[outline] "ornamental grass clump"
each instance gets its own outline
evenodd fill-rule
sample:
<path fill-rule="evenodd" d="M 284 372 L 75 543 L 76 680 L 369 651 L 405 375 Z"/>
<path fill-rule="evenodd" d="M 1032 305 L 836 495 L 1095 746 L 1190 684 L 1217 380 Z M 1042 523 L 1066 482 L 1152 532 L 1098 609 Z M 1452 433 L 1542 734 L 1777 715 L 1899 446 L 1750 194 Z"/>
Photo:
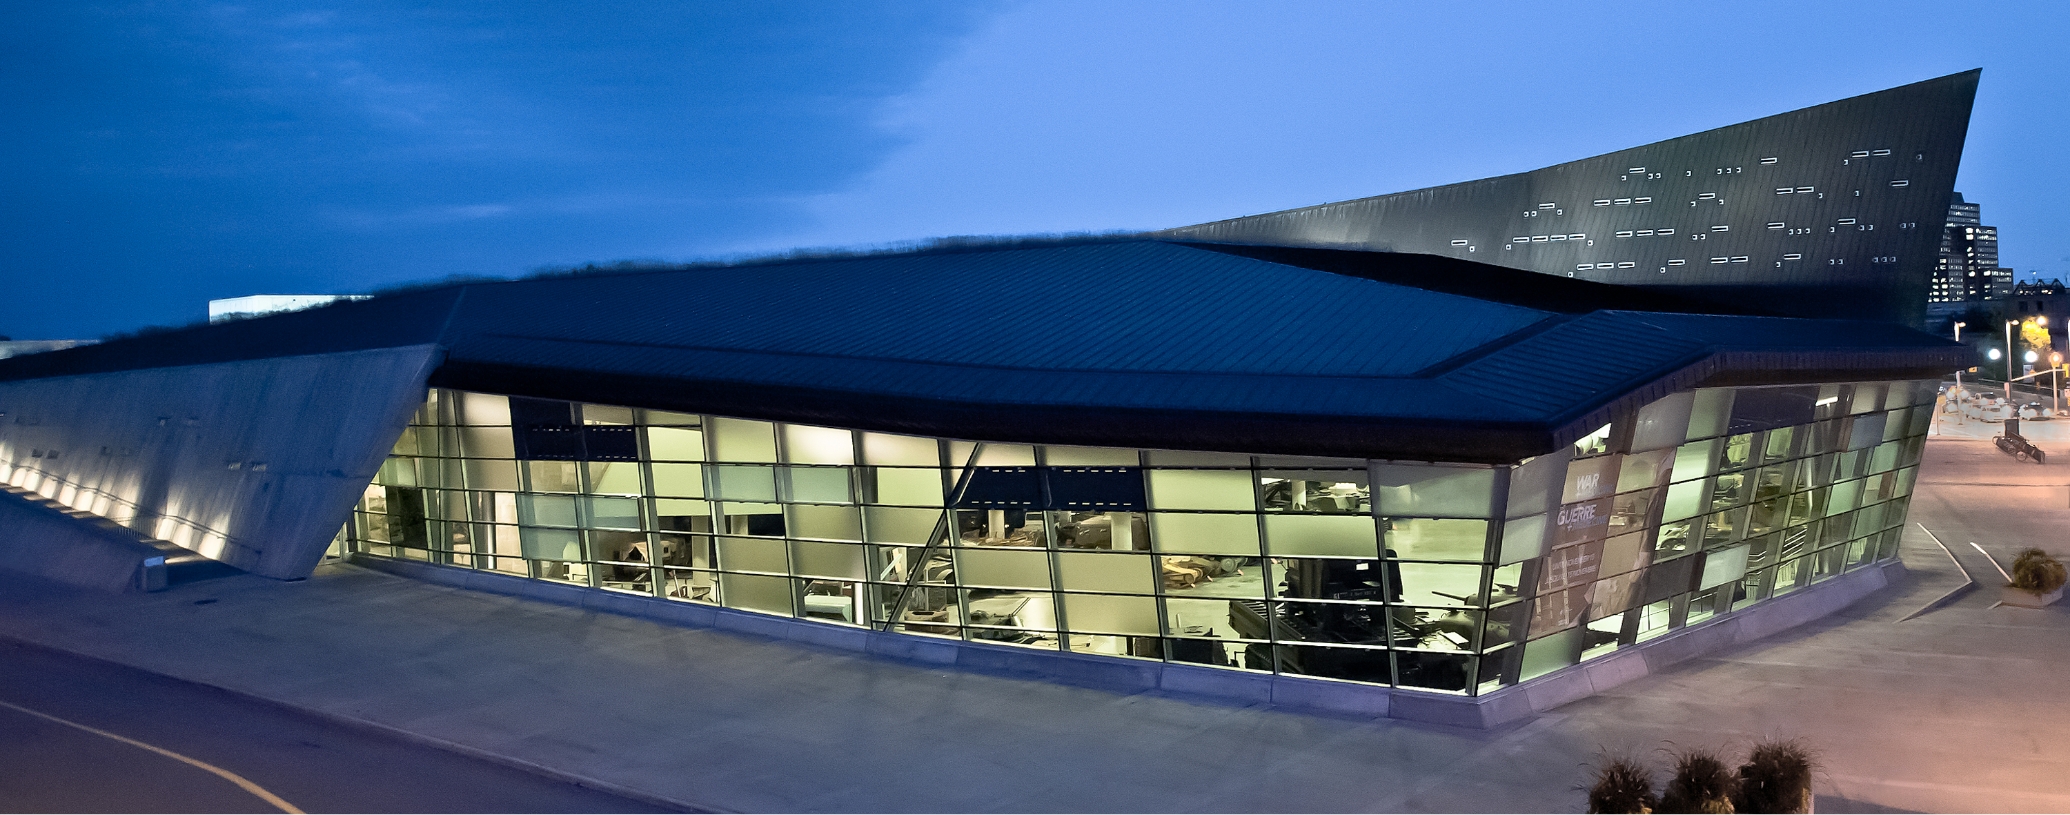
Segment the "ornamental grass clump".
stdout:
<path fill-rule="evenodd" d="M 2070 578 L 2063 563 L 2038 548 L 2029 548 L 2019 553 L 2011 570 L 2011 587 L 2040 594 L 2047 594 L 2063 587 Z"/>
<path fill-rule="evenodd" d="M 1810 750 L 1795 740 L 1778 740 L 1759 743 L 1750 751 L 1748 761 L 1738 769 L 1738 781 L 1734 803 L 1739 813 L 1810 813 L 1812 806 L 1811 780 L 1815 766 L 1814 757 Z"/>
<path fill-rule="evenodd" d="M 1595 769 L 1595 778 L 1588 792 L 1588 813 L 1621 813 L 1627 815 L 1644 815 L 1655 812 L 1658 806 L 1658 800 L 1653 790 L 1651 772 L 1641 765 L 1627 758 L 1618 757 L 1608 759 Z"/>
<path fill-rule="evenodd" d="M 1715 754 L 1699 749 L 1680 753 L 1675 756 L 1674 773 L 1660 796 L 1658 811 L 1670 813 L 1700 813 L 1711 814 L 1735 812 L 1733 796 L 1739 780 L 1730 767 Z"/>

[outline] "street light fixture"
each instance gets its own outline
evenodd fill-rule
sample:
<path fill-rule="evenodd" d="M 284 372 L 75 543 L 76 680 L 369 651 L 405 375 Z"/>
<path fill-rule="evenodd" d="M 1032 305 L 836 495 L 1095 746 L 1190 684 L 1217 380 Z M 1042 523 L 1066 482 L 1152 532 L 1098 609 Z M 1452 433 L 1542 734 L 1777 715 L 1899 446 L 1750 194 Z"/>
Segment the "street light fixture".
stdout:
<path fill-rule="evenodd" d="M 2063 357 L 2061 352 L 2051 352 L 2050 356 L 2051 366 L 2051 374 L 2052 394 L 2054 398 L 2054 410 L 2056 414 L 2061 415 L 2061 399 L 2062 391 L 2061 380 Z"/>

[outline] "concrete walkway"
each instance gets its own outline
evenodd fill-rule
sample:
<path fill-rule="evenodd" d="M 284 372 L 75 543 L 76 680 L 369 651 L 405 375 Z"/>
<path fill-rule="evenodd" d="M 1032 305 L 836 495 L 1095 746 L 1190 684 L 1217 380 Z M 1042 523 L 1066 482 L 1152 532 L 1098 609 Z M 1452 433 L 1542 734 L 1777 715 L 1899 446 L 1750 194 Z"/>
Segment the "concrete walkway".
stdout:
<path fill-rule="evenodd" d="M 1660 746 L 1737 748 L 1762 735 L 1803 737 L 1823 754 L 1818 811 L 2070 811 L 2059 768 L 2070 764 L 2070 710 L 2059 693 L 2070 658 L 2070 609 L 1990 609 L 1995 585 L 1906 623 L 1894 622 L 1962 580 L 1946 556 L 1913 526 L 1903 548 L 1910 573 L 1891 588 L 1829 619 L 1732 652 L 1694 661 L 1498 732 L 1475 732 L 1408 723 L 1321 717 L 942 670 L 432 585 L 348 566 L 329 566 L 307 581 L 284 583 L 246 576 L 195 583 L 156 594 L 106 595 L 27 578 L 0 576 L 0 634 L 353 719 L 687 806 L 732 810 L 845 811 L 1581 811 L 1584 767 L 1604 748 L 1657 759 Z M 1954 547 L 1976 540 L 2000 554 L 2036 539 L 2059 553 L 2070 512 L 2070 468 L 2015 463 L 1983 442 L 1934 440 L 1913 515 Z"/>

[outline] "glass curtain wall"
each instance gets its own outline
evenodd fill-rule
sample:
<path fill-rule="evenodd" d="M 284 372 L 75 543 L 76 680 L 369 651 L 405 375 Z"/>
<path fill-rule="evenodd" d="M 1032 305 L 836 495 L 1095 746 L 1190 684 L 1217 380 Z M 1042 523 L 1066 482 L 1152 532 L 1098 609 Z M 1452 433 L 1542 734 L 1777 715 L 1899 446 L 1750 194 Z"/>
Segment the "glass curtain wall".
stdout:
<path fill-rule="evenodd" d="M 969 442 L 434 389 L 361 501 L 346 535 L 354 551 L 824 622 L 1017 646 L 1466 693 L 1484 692 L 1762 600 L 1893 553 L 1933 393 L 1897 383 L 1796 388 L 1787 399 L 1752 396 L 1736 409 L 1731 389 L 1673 395 L 1561 452 L 1510 467 Z"/>

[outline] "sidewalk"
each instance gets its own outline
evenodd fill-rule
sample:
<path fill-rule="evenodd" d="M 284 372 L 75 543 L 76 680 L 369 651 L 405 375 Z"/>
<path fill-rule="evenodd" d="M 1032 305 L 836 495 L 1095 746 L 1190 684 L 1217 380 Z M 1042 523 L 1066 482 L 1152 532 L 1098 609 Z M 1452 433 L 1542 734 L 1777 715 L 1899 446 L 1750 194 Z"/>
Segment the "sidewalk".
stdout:
<path fill-rule="evenodd" d="M 1738 747 L 1759 736 L 1802 736 L 1823 754 L 1818 811 L 2070 811 L 2058 772 L 2070 759 L 2070 709 L 2055 692 L 2070 658 L 2070 609 L 1987 609 L 1997 592 L 1971 550 L 1981 589 L 1910 622 L 1893 622 L 1961 582 L 1953 564 L 1913 526 L 1904 541 L 1909 577 L 1840 614 L 1752 646 L 1692 662 L 1496 732 L 1303 715 L 937 669 L 438 586 L 349 566 L 328 566 L 301 583 L 234 576 L 147 594 L 105 595 L 20 576 L 0 575 L 0 634 L 402 731 L 692 806 L 732 810 L 842 811 L 1581 811 L 1584 767 L 1604 746 L 1657 759 L 1660 745 Z M 2061 552 L 2070 517 L 2070 468 L 2015 463 L 1984 442 L 1935 439 L 1912 515 L 1960 550 L 1975 539 L 2005 560 L 2024 540 Z"/>

